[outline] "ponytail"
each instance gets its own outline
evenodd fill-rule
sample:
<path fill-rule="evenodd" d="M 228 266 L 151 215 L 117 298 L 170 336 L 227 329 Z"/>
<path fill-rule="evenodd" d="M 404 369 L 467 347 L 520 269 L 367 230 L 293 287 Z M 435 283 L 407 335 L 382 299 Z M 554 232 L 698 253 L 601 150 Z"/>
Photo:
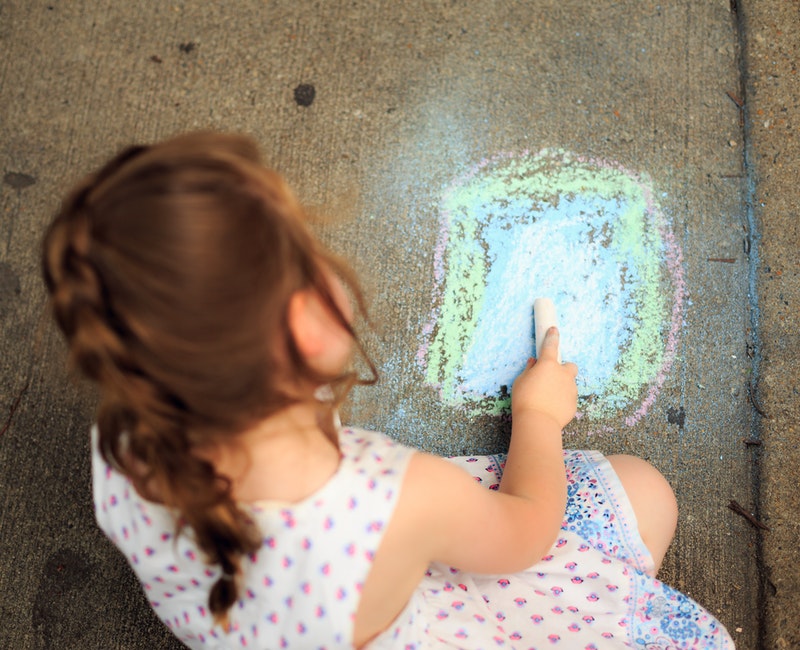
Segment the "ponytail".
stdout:
<path fill-rule="evenodd" d="M 231 437 L 286 407 L 311 396 L 298 394 L 294 387 L 329 384 L 334 389 L 324 430 L 336 441 L 333 411 L 354 384 L 375 383 L 376 371 L 348 322 L 336 305 L 325 278 L 332 268 L 347 283 L 363 313 L 363 300 L 351 272 L 312 238 L 299 205 L 279 175 L 261 166 L 256 146 L 246 138 L 214 134 L 190 134 L 149 147 L 130 147 L 76 187 L 52 222 L 43 241 L 42 264 L 53 313 L 67 340 L 72 364 L 99 385 L 102 394 L 97 416 L 100 452 L 106 461 L 129 477 L 139 495 L 177 509 L 176 533 L 189 528 L 208 562 L 223 573 L 209 593 L 209 608 L 218 624 L 227 625 L 229 609 L 238 600 L 242 558 L 260 549 L 262 537 L 255 524 L 234 502 L 230 481 L 197 452 L 231 441 Z M 322 376 L 309 368 L 291 336 L 286 316 L 290 298 L 297 290 L 314 288 L 351 334 L 374 376 L 368 381 L 351 372 L 335 377 Z"/>

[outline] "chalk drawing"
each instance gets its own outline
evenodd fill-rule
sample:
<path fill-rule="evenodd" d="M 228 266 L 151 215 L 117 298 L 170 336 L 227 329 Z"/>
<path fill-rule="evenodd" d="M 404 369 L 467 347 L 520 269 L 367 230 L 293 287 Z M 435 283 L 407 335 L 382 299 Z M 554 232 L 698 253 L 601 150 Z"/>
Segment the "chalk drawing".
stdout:
<path fill-rule="evenodd" d="M 435 289 L 433 314 L 421 333 L 424 341 L 417 355 L 427 384 L 438 388 L 443 403 L 475 413 L 502 413 L 510 407 L 509 390 L 533 351 L 532 304 L 537 296 L 552 297 L 558 310 L 562 336 L 562 356 L 579 364 L 580 415 L 598 423 L 621 414 L 625 423 L 632 426 L 650 409 L 675 358 L 685 290 L 682 269 L 682 253 L 657 204 L 648 178 L 610 162 L 585 158 L 554 150 L 537 153 L 503 154 L 484 161 L 446 187 L 440 203 L 441 226 L 435 257 Z"/>

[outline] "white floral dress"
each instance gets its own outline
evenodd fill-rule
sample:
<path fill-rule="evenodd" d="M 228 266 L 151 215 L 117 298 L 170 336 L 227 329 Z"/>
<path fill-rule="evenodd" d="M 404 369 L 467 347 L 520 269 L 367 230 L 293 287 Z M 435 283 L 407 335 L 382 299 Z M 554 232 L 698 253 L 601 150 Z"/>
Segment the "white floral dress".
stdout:
<path fill-rule="evenodd" d="M 361 590 L 397 502 L 411 450 L 378 433 L 344 427 L 340 432 L 341 463 L 336 473 L 319 491 L 297 504 L 261 503 L 247 506 L 263 534 L 263 547 L 244 561 L 243 594 L 230 613 L 232 629 L 227 632 L 214 625 L 207 609 L 208 592 L 219 576 L 219 568 L 207 566 L 189 531 L 176 539 L 173 511 L 140 498 L 125 477 L 101 460 L 95 440 L 93 456 L 94 500 L 99 525 L 128 559 L 157 615 L 185 645 L 194 649 L 275 648 L 331 649 L 352 647 L 352 628 Z M 492 576 L 468 574 L 451 567 L 432 565 L 397 621 L 369 644 L 370 650 L 447 648 L 528 650 L 557 647 L 586 650 L 634 647 L 649 650 L 687 648 L 733 649 L 733 644 L 723 626 L 696 602 L 651 577 L 653 562 L 639 535 L 631 506 L 609 463 L 598 452 L 564 452 L 568 484 L 568 503 L 561 534 L 550 552 L 532 568 L 514 575 Z M 501 455 L 453 459 L 489 489 L 497 489 L 505 460 Z"/>

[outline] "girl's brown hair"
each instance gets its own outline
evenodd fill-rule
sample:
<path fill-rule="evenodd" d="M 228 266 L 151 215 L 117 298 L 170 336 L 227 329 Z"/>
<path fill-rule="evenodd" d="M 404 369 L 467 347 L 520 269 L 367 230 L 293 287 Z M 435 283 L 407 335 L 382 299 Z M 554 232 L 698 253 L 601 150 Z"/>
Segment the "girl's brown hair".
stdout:
<path fill-rule="evenodd" d="M 102 457 L 126 474 L 140 494 L 179 509 L 178 532 L 189 526 L 210 564 L 221 566 L 222 575 L 210 591 L 209 606 L 218 622 L 226 622 L 228 609 L 238 600 L 236 579 L 242 556 L 261 548 L 261 534 L 232 498 L 230 482 L 195 452 L 215 445 L 291 404 L 311 397 L 297 388 L 331 383 L 340 402 L 354 383 L 369 383 L 350 373 L 335 378 L 316 375 L 296 348 L 287 320 L 288 299 L 298 290 L 314 288 L 358 343 L 351 326 L 337 306 L 326 280 L 331 269 L 343 278 L 361 304 L 357 284 L 345 265 L 325 251 L 309 232 L 301 208 L 279 175 L 262 167 L 255 144 L 243 137 L 217 134 L 189 134 L 149 147 L 130 147 L 75 187 L 47 231 L 43 248 L 43 270 L 55 318 L 67 338 L 72 362 L 102 388 L 97 420 Z M 327 429 L 332 436 L 333 407 Z"/>

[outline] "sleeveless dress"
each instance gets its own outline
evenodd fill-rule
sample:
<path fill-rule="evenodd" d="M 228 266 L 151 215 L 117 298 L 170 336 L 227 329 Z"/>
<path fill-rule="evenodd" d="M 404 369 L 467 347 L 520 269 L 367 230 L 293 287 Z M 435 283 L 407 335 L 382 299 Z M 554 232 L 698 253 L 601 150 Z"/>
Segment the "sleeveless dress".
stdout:
<path fill-rule="evenodd" d="M 208 592 L 221 573 L 217 567 L 208 567 L 189 530 L 175 538 L 175 512 L 140 498 L 127 478 L 103 461 L 93 441 L 94 510 L 100 527 L 128 559 L 157 615 L 184 644 L 193 649 L 271 648 L 331 649 L 352 647 L 352 629 L 362 587 L 396 505 L 407 464 L 414 451 L 378 433 L 345 427 L 340 432 L 341 463 L 336 473 L 321 489 L 297 504 L 267 502 L 244 505 L 263 533 L 262 549 L 244 559 L 240 599 L 230 611 L 231 631 L 215 626 L 207 608 Z M 466 650 L 553 648 L 596 650 L 633 647 L 645 650 L 688 648 L 730 649 L 734 646 L 724 627 L 698 604 L 652 577 L 653 562 L 639 535 L 631 506 L 609 462 L 599 452 L 564 452 L 568 484 L 568 504 L 560 536 L 548 554 L 530 569 L 510 576 L 465 574 L 452 567 L 432 565 L 396 621 L 368 645 L 369 650 L 455 648 Z M 498 488 L 505 456 L 484 456 L 452 459 L 490 490 Z"/>

